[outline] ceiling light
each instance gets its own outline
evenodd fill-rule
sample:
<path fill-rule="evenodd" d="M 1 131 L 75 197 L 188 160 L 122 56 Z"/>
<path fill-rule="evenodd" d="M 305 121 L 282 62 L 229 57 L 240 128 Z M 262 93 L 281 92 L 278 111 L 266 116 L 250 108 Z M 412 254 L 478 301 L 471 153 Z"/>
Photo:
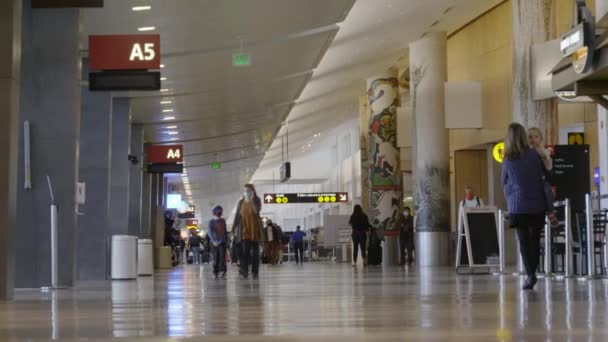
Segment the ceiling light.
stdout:
<path fill-rule="evenodd" d="M 168 79 L 165 77 L 161 77 L 160 79 L 161 81 L 165 81 Z"/>
<path fill-rule="evenodd" d="M 167 132 L 166 133 L 166 134 L 171 135 L 176 135 L 179 133 L 176 131 L 169 131 Z"/>
<path fill-rule="evenodd" d="M 174 112 L 174 109 L 165 109 L 161 111 L 164 113 Z"/>
<path fill-rule="evenodd" d="M 147 27 L 142 27 L 138 28 L 138 31 L 143 32 L 148 31 L 152 31 L 156 29 L 154 26 L 149 26 Z"/>
<path fill-rule="evenodd" d="M 172 104 L 172 101 L 161 101 L 160 104 Z"/>
<path fill-rule="evenodd" d="M 311 147 L 311 144 L 308 144 L 307 147 Z"/>
<path fill-rule="evenodd" d="M 170 90 L 166 88 L 162 88 L 164 89 L 160 89 L 160 92 L 167 92 Z"/>
<path fill-rule="evenodd" d="M 131 10 L 136 11 L 143 11 L 150 10 L 151 8 L 151 6 L 136 6 L 131 8 L 133 9 Z"/>
<path fill-rule="evenodd" d="M 177 138 L 173 138 L 169 139 L 169 141 L 176 141 L 179 139 Z"/>
<path fill-rule="evenodd" d="M 161 68 L 165 68 L 165 65 L 163 64 L 160 65 Z"/>
<path fill-rule="evenodd" d="M 173 120 L 176 118 L 173 116 L 166 116 L 161 120 L 165 121 L 169 120 Z"/>
<path fill-rule="evenodd" d="M 168 126 L 165 128 L 170 129 L 175 129 L 178 127 L 176 126 Z"/>

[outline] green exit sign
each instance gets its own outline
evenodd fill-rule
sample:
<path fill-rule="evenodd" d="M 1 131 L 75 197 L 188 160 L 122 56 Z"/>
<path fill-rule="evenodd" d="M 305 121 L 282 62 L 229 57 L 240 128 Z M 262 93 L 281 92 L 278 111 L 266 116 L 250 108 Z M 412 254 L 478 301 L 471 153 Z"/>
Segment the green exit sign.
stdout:
<path fill-rule="evenodd" d="M 251 57 L 249 54 L 245 53 L 234 53 L 233 56 L 233 66 L 238 67 L 247 67 L 251 65 Z"/>
<path fill-rule="evenodd" d="M 222 166 L 220 162 L 215 162 L 211 164 L 211 168 L 215 170 L 221 169 Z"/>

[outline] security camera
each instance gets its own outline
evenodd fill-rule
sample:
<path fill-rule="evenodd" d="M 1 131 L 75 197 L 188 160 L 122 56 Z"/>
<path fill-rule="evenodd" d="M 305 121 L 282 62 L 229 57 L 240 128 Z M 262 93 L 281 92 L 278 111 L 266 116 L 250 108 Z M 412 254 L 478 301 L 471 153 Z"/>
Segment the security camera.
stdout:
<path fill-rule="evenodd" d="M 137 156 L 132 155 L 128 155 L 128 159 L 131 163 L 133 165 L 137 165 L 139 164 L 139 160 Z"/>

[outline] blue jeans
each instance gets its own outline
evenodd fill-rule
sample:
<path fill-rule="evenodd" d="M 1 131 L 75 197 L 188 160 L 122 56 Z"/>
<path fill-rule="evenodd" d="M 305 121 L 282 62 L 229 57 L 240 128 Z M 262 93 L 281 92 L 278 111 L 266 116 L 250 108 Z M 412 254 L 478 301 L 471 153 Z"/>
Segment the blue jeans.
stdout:
<path fill-rule="evenodd" d="M 251 265 L 251 271 L 254 276 L 257 276 L 259 271 L 260 254 L 259 251 L 259 243 L 256 241 L 247 240 L 243 240 L 240 244 L 242 249 L 240 258 L 240 272 L 242 276 L 247 277 L 249 269 L 249 265 Z"/>
<path fill-rule="evenodd" d="M 226 245 L 227 244 L 223 243 L 216 247 L 214 246 L 212 247 L 213 259 L 213 273 L 216 275 L 221 272 L 222 273 L 226 273 L 227 269 L 226 264 Z"/>
<path fill-rule="evenodd" d="M 200 246 L 192 246 L 191 249 L 193 256 L 193 264 L 200 264 L 202 261 L 201 254 L 201 250 Z"/>

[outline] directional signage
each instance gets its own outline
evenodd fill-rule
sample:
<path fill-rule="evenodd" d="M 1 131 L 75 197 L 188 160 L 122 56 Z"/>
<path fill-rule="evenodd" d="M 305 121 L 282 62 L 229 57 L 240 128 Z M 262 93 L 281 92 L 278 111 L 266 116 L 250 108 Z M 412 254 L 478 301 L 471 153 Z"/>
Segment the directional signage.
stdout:
<path fill-rule="evenodd" d="M 166 164 L 179 163 L 183 162 L 183 145 L 148 145 L 146 150 L 147 156 L 147 164 Z"/>
<path fill-rule="evenodd" d="M 160 69 L 160 35 L 156 34 L 140 35 L 93 35 L 89 36 L 89 70 L 156 70 Z"/>
<path fill-rule="evenodd" d="M 345 203 L 349 201 L 348 194 L 347 192 L 334 192 L 332 193 L 268 193 L 264 194 L 264 202 L 267 204 L 277 204 L 300 203 Z"/>

